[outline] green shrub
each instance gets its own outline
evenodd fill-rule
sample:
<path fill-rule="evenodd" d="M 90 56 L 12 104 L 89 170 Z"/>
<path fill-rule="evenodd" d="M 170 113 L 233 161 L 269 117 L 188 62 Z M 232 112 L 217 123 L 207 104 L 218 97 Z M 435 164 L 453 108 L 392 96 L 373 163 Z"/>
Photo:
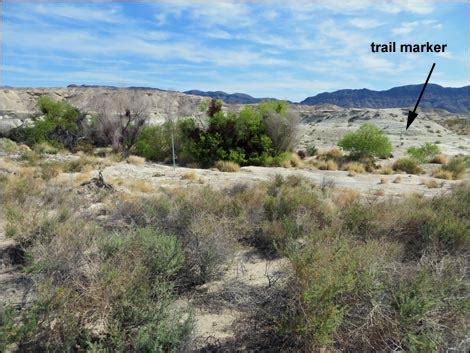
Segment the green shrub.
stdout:
<path fill-rule="evenodd" d="M 290 308 L 280 325 L 281 332 L 290 335 L 291 342 L 302 342 L 297 351 L 313 351 L 321 349 L 335 349 L 346 351 L 386 350 L 393 346 L 409 351 L 437 351 L 458 345 L 466 334 L 462 325 L 470 310 L 470 302 L 464 294 L 469 290 L 461 266 L 466 262 L 465 253 L 469 240 L 470 222 L 467 217 L 470 204 L 470 188 L 462 185 L 450 194 L 430 199 L 411 197 L 403 201 L 374 204 L 361 203 L 357 200 L 338 209 L 338 213 L 332 222 L 322 229 L 310 229 L 310 233 L 302 238 L 302 242 L 289 242 L 285 248 L 294 270 L 294 307 Z"/>
<path fill-rule="evenodd" d="M 128 262 L 138 261 L 145 266 L 148 271 L 148 275 L 153 278 L 163 278 L 165 279 L 174 278 L 183 267 L 184 261 L 184 254 L 180 243 L 175 236 L 162 234 L 150 228 L 142 228 L 130 234 L 117 235 L 119 234 L 109 236 L 103 245 L 103 253 L 107 259 L 114 257 Z M 137 255 L 138 259 L 134 259 Z"/>
<path fill-rule="evenodd" d="M 366 123 L 361 126 L 357 131 L 348 133 L 343 136 L 338 143 L 338 146 L 349 152 L 353 158 L 370 157 L 374 157 L 385 158 L 389 156 L 392 151 L 392 145 L 388 138 L 383 131 L 372 124 Z"/>
<path fill-rule="evenodd" d="M 219 110 L 209 113 L 209 123 L 207 128 L 200 127 L 194 119 L 186 119 L 178 123 L 179 138 L 179 147 L 178 156 L 180 161 L 184 163 L 198 163 L 205 167 L 209 167 L 219 160 L 231 161 L 241 165 L 269 165 L 275 163 L 273 159 L 282 153 L 291 149 L 296 137 L 296 118 L 290 113 L 286 113 L 287 106 L 283 103 L 275 102 L 276 103 L 266 102 L 257 107 L 246 107 L 237 114 L 231 112 L 226 113 Z"/>
<path fill-rule="evenodd" d="M 163 162 L 172 159 L 171 130 L 170 123 L 164 123 L 166 124 L 155 126 L 150 126 L 144 127 L 137 140 L 133 148 L 133 153 L 143 157 L 148 160 Z"/>
<path fill-rule="evenodd" d="M 412 157 L 421 163 L 429 163 L 440 151 L 439 147 L 437 145 L 430 143 L 425 143 L 425 144 L 419 147 L 411 147 L 407 149 L 407 153 Z"/>
<path fill-rule="evenodd" d="M 409 174 L 420 174 L 422 173 L 422 169 L 419 165 L 418 161 L 412 158 L 405 157 L 399 159 L 395 161 L 392 167 L 394 171 L 400 171 L 405 172 Z"/>

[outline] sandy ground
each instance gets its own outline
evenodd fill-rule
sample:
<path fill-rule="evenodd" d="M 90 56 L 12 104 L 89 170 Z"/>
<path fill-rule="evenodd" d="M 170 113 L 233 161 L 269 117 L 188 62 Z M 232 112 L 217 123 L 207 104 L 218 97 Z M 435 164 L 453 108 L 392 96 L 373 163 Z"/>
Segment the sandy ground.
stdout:
<path fill-rule="evenodd" d="M 390 175 L 368 174 L 360 174 L 350 177 L 348 171 L 332 171 L 308 169 L 252 167 L 242 167 L 240 172 L 232 173 L 220 172 L 215 170 L 186 168 L 178 167 L 174 169 L 170 166 L 151 163 L 139 166 L 122 162 L 103 169 L 103 176 L 118 188 L 124 191 L 132 191 L 133 184 L 143 181 L 155 188 L 173 188 L 209 185 L 216 188 L 228 188 L 240 184 L 252 184 L 271 180 L 277 175 L 285 176 L 297 175 L 305 178 L 318 186 L 330 183 L 339 188 L 350 188 L 362 194 L 372 194 L 380 196 L 400 196 L 411 193 L 420 193 L 426 196 L 437 195 L 459 181 L 451 181 L 435 179 L 441 187 L 430 189 L 423 183 L 427 180 L 434 179 L 428 175 L 420 175 L 394 174 Z M 400 176 L 400 183 L 393 183 Z"/>

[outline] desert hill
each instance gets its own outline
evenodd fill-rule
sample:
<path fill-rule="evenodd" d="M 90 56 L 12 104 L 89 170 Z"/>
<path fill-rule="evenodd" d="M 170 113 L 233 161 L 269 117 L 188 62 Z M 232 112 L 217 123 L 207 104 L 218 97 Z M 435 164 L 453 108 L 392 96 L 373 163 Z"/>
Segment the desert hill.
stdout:
<path fill-rule="evenodd" d="M 350 108 L 405 108 L 413 107 L 422 88 L 422 84 L 418 85 L 411 85 L 396 87 L 383 91 L 377 91 L 366 89 L 346 89 L 337 91 L 330 93 L 322 93 L 305 99 L 301 104 L 313 105 L 325 103 Z M 429 84 L 420 103 L 420 108 L 435 108 L 457 113 L 466 113 L 470 112 L 470 86 L 458 88 L 443 87 L 436 84 Z"/>

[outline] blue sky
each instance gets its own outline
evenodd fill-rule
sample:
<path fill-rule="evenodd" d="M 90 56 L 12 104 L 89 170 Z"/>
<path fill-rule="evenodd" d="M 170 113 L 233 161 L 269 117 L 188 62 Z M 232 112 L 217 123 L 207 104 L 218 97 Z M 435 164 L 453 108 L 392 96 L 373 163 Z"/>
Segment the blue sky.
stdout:
<path fill-rule="evenodd" d="M 298 101 L 317 93 L 345 88 L 387 89 L 396 86 L 423 82 L 433 62 L 437 64 L 431 81 L 445 86 L 459 87 L 469 84 L 469 3 L 464 1 L 445 2 L 421 1 L 375 1 L 371 0 L 353 1 L 212 1 L 184 0 L 141 2 L 106 1 L 32 2 L 7 0 L 3 7 L 1 85 L 43 87 L 59 87 L 73 83 L 125 86 L 148 86 L 182 91 L 192 89 L 242 92 L 258 97 L 273 97 Z M 424 43 L 448 44 L 446 54 L 370 53 L 370 42 Z"/>

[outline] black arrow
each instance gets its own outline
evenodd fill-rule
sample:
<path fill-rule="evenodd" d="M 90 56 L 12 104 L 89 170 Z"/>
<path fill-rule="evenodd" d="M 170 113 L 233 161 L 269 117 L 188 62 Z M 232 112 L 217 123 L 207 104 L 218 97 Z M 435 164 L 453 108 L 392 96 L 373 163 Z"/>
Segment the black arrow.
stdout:
<path fill-rule="evenodd" d="M 416 110 L 422 97 L 424 92 L 432 73 L 434 68 L 436 64 L 434 62 L 423 86 L 420 94 L 413 111 L 409 111 L 408 116 L 406 130 L 408 129 L 418 115 L 416 112 Z"/>

